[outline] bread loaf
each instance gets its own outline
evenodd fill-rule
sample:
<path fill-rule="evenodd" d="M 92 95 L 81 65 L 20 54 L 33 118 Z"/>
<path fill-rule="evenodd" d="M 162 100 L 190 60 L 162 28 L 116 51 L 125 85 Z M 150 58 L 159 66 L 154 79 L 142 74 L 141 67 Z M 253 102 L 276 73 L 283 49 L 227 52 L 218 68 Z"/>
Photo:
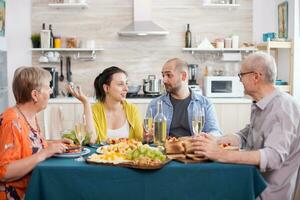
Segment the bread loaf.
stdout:
<path fill-rule="evenodd" d="M 166 154 L 183 154 L 185 153 L 185 149 L 182 141 L 180 141 L 176 138 L 171 138 L 165 141 L 167 142 L 165 144 Z"/>

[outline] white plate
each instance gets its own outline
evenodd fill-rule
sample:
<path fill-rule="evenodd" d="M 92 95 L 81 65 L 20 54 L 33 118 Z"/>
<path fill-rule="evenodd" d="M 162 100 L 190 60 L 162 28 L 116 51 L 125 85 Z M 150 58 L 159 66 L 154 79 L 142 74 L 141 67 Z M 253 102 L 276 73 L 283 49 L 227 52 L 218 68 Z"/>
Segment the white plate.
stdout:
<path fill-rule="evenodd" d="M 104 147 L 102 146 L 98 148 L 97 147 L 96 153 L 101 154 L 103 154 L 103 152 L 101 148 L 102 147 Z"/>
<path fill-rule="evenodd" d="M 84 148 L 83 151 L 76 153 L 70 153 L 56 154 L 52 155 L 55 157 L 68 158 L 75 158 L 77 157 L 86 155 L 90 153 L 90 149 L 86 148 Z"/>

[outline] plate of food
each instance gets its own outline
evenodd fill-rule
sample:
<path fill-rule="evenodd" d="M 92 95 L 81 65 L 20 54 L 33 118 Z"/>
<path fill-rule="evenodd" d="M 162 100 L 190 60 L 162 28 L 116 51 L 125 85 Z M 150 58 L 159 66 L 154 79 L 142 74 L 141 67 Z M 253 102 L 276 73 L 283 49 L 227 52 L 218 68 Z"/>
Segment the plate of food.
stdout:
<path fill-rule="evenodd" d="M 122 142 L 128 142 L 132 139 L 126 138 L 108 138 L 106 141 L 107 144 L 116 144 Z"/>
<path fill-rule="evenodd" d="M 81 149 L 80 147 L 79 150 L 76 151 L 72 151 L 67 149 L 65 153 L 60 154 L 56 154 L 52 155 L 55 157 L 64 158 L 75 158 L 77 157 L 86 155 L 90 153 L 90 149 L 86 148 Z"/>
<path fill-rule="evenodd" d="M 66 148 L 65 151 L 65 153 L 77 153 L 81 152 L 81 146 L 76 144 L 64 144 Z"/>
<path fill-rule="evenodd" d="M 142 144 L 140 141 L 137 141 L 132 139 L 130 140 L 125 140 L 117 142 L 118 143 L 102 146 L 100 146 L 96 151 L 97 153 L 102 154 L 113 152 L 119 152 L 123 154 L 125 154 L 135 149 Z"/>
<path fill-rule="evenodd" d="M 157 169 L 162 168 L 166 164 L 171 161 L 171 160 L 166 157 L 158 148 L 151 147 L 147 145 L 143 145 L 139 143 L 136 145 L 132 144 L 127 144 L 127 147 L 124 143 L 120 142 L 120 143 L 108 146 L 105 148 L 100 149 L 102 154 L 96 154 L 98 153 L 93 154 L 86 159 L 86 163 L 105 165 L 118 166 L 139 169 Z"/>
<path fill-rule="evenodd" d="M 106 165 L 113 166 L 117 166 L 130 168 L 139 169 L 151 170 L 158 169 L 162 168 L 162 167 L 171 161 L 172 160 L 167 158 L 163 161 L 162 161 L 158 159 L 152 160 L 151 158 L 145 157 L 135 160 L 129 160 L 126 158 L 115 158 L 112 160 L 106 160 L 108 159 L 93 157 L 96 155 L 94 154 L 85 160 L 87 161 L 85 162 L 92 164 Z M 101 156 L 102 155 L 96 154 L 97 156 Z"/>

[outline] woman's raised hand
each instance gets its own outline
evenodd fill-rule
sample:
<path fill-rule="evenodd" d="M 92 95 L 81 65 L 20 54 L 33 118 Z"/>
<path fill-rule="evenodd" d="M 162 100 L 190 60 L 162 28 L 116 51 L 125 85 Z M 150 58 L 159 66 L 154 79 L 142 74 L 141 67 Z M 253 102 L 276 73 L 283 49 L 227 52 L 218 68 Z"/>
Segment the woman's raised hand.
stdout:
<path fill-rule="evenodd" d="M 75 86 L 71 84 L 68 84 L 67 87 L 67 89 L 72 95 L 73 96 L 83 103 L 84 103 L 88 102 L 88 98 L 87 97 L 82 91 L 80 86 Z"/>

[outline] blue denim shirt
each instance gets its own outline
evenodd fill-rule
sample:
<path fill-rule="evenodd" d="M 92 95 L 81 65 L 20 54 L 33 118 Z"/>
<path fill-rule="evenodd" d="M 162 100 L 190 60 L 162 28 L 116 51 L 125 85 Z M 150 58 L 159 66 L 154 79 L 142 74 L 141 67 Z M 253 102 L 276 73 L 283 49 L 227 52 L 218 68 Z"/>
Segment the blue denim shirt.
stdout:
<path fill-rule="evenodd" d="M 215 136 L 222 136 L 222 133 L 219 127 L 218 122 L 213 104 L 207 98 L 192 91 L 191 98 L 191 100 L 188 106 L 188 118 L 190 130 L 194 130 L 192 128 L 192 119 L 193 105 L 196 104 L 200 104 L 203 108 L 205 112 L 205 122 L 203 130 L 203 132 L 209 133 L 214 135 Z M 167 134 L 169 135 L 170 128 L 173 116 L 173 106 L 170 100 L 170 94 L 166 94 L 152 100 L 149 105 L 147 111 L 148 112 L 150 108 L 154 117 L 157 112 L 157 102 L 162 100 L 163 112 L 167 119 Z"/>

